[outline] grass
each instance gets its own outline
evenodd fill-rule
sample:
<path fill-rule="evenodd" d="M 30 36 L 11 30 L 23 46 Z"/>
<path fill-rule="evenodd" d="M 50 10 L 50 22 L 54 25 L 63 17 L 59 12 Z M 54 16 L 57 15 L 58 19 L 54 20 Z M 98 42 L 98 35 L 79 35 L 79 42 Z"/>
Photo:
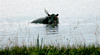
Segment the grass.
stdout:
<path fill-rule="evenodd" d="M 99 55 L 100 53 L 100 46 L 96 47 L 93 45 L 93 46 L 84 47 L 86 46 L 81 47 L 83 46 L 75 47 L 67 47 L 69 48 L 62 47 L 60 48 L 52 46 L 44 46 L 43 48 L 31 47 L 25 47 L 27 46 L 20 47 L 16 46 L 11 48 L 7 48 L 0 50 L 0 55 Z"/>

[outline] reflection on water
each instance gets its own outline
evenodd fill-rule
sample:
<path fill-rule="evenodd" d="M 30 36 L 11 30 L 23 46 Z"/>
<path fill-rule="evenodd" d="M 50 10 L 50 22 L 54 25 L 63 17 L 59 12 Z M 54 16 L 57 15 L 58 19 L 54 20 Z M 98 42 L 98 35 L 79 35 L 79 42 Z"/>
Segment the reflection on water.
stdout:
<path fill-rule="evenodd" d="M 47 35 L 54 34 L 58 34 L 58 25 L 54 26 L 56 25 L 46 25 L 46 33 Z"/>

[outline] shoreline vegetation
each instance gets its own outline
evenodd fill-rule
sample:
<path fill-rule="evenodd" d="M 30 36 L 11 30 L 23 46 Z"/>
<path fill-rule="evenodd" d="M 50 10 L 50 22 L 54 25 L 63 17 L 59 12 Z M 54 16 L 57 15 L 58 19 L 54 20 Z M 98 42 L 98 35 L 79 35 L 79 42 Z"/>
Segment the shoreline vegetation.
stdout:
<path fill-rule="evenodd" d="M 10 47 L 12 48 L 6 47 L 5 49 L 1 49 L 0 51 L 0 55 L 68 55 L 66 54 L 71 55 L 99 55 L 100 53 L 100 46 L 99 45 L 95 47 L 95 45 L 85 46 L 86 45 L 82 46 L 81 45 L 77 47 L 72 46 L 74 47 L 67 46 L 69 47 L 60 47 L 62 48 L 51 46 L 43 46 L 42 48 L 34 47 L 35 46 L 28 47 L 24 46 L 20 47 L 18 46 Z M 40 47 L 41 47 L 41 46 L 40 45 Z"/>
<path fill-rule="evenodd" d="M 86 46 L 85 42 L 84 45 L 80 45 L 82 44 L 75 46 L 77 45 L 70 46 L 69 44 L 65 46 L 60 47 L 59 45 L 57 46 L 56 46 L 52 45 L 54 46 L 50 45 L 49 46 L 43 45 L 42 47 L 43 39 L 42 37 L 41 42 L 40 44 L 39 41 L 39 34 L 37 37 L 37 41 L 36 46 L 29 46 L 29 47 L 22 45 L 24 46 L 17 46 L 17 45 L 10 47 L 9 46 L 3 49 L 4 48 L 0 48 L 0 55 L 100 55 L 100 45 L 98 44 L 95 45 L 95 44 L 90 45 Z"/>

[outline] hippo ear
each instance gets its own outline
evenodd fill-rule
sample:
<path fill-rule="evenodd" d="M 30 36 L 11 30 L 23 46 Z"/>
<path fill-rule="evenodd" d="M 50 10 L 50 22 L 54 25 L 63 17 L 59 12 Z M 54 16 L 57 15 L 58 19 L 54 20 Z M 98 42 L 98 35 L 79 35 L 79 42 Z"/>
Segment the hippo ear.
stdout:
<path fill-rule="evenodd" d="M 60 14 L 55 15 L 58 16 Z"/>

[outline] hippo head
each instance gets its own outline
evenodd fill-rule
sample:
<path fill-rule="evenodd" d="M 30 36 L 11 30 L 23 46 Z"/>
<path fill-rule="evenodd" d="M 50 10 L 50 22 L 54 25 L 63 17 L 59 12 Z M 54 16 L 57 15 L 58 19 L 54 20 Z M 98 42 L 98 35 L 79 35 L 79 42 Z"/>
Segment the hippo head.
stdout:
<path fill-rule="evenodd" d="M 59 22 L 57 15 L 58 17 L 58 14 L 54 15 L 56 14 L 54 14 L 49 15 L 48 13 L 48 24 L 58 24 Z"/>

